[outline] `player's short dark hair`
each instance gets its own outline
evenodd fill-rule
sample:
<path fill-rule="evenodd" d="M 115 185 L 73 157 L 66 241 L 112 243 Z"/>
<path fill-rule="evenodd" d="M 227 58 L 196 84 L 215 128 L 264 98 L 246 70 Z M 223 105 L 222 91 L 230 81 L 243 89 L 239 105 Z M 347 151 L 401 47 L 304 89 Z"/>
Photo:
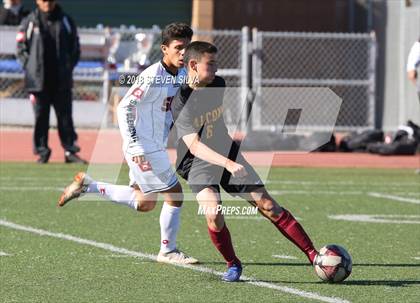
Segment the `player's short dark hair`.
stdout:
<path fill-rule="evenodd" d="M 174 22 L 169 24 L 163 29 L 161 37 L 161 44 L 165 45 L 169 45 L 171 41 L 181 39 L 191 39 L 193 35 L 193 31 L 192 30 L 187 24 L 178 22 Z"/>
<path fill-rule="evenodd" d="M 213 54 L 218 52 L 216 51 L 218 51 L 216 46 L 208 42 L 202 41 L 196 41 L 192 42 L 186 47 L 184 55 L 184 61 L 187 67 L 188 63 L 191 59 L 200 60 L 202 56 L 206 53 Z"/>

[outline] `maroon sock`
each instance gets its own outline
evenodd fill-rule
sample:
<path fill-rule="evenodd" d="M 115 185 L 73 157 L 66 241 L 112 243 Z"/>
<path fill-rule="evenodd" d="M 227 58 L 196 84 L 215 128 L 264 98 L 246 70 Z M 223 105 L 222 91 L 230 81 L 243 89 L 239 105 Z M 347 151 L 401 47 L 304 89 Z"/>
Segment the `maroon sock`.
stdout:
<path fill-rule="evenodd" d="M 234 264 L 241 265 L 240 260 L 236 257 L 235 252 L 233 247 L 229 230 L 225 224 L 221 231 L 214 231 L 208 227 L 208 232 L 211 239 L 216 249 L 220 252 L 227 263 L 227 266 L 230 267 Z"/>
<path fill-rule="evenodd" d="M 314 259 L 317 254 L 317 252 L 313 245 L 311 240 L 303 228 L 290 212 L 284 209 L 281 213 L 279 218 L 273 223 L 282 234 L 297 246 L 301 250 L 305 253 L 312 265 L 314 260 Z"/>

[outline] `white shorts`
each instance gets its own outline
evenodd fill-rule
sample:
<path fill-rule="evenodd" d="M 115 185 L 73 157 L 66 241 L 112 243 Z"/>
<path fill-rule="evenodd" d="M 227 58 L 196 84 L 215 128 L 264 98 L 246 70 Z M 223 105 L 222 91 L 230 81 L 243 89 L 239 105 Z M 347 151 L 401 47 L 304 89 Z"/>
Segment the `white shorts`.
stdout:
<path fill-rule="evenodd" d="M 168 153 L 164 150 L 145 154 L 145 162 L 141 164 L 134 163 L 131 158 L 125 157 L 130 169 L 129 173 L 130 181 L 130 185 L 137 184 L 144 194 L 155 192 L 160 192 L 168 190 L 177 184 L 177 177 L 170 163 Z"/>

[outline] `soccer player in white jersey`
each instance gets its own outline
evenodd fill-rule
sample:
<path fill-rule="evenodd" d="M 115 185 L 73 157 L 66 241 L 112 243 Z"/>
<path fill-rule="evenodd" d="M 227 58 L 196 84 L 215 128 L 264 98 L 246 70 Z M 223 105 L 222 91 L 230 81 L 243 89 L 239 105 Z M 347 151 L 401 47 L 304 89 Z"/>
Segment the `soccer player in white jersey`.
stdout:
<path fill-rule="evenodd" d="M 417 86 L 417 91 L 420 102 L 420 81 L 418 81 L 418 70 L 420 67 L 420 37 L 419 40 L 415 42 L 411 48 L 408 56 L 406 68 L 407 70 L 407 74 L 409 79 L 413 84 Z"/>
<path fill-rule="evenodd" d="M 156 205 L 158 193 L 163 195 L 164 201 L 160 216 L 161 238 L 161 247 L 157 258 L 157 262 L 189 264 L 197 263 L 197 260 L 184 254 L 176 248 L 176 239 L 180 222 L 180 213 L 183 199 L 182 188 L 171 166 L 166 148 L 168 134 L 172 123 L 172 115 L 170 109 L 170 104 L 181 83 L 186 80 L 186 72 L 183 66 L 184 49 L 190 43 L 193 33 L 188 25 L 181 23 L 173 23 L 166 26 L 162 33 L 161 50 L 163 54 L 163 59 L 149 67 L 140 74 L 136 82 L 121 101 L 118 107 L 118 122 L 123 141 L 123 152 L 130 169 L 130 186 L 117 185 L 95 181 L 83 172 L 78 173 L 71 184 L 64 191 L 57 205 L 61 206 L 85 193 L 93 193 L 100 194 L 109 200 L 122 205 L 126 205 L 140 212 L 146 212 L 152 210 Z"/>

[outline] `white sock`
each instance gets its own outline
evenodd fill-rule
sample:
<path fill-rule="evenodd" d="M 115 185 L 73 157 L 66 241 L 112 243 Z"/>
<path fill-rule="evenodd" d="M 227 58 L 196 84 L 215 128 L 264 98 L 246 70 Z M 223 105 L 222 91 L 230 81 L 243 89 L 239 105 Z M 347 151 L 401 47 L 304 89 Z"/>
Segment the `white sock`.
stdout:
<path fill-rule="evenodd" d="M 134 189 L 132 187 L 121 185 L 116 185 L 107 183 L 99 182 L 91 182 L 88 186 L 86 193 L 94 193 L 99 194 L 103 196 L 108 200 L 121 205 L 125 205 L 137 211 L 137 203 Z"/>
<path fill-rule="evenodd" d="M 176 242 L 177 234 L 179 230 L 180 222 L 180 217 L 181 207 L 175 207 L 171 206 L 164 201 L 160 216 L 161 241 L 161 247 L 160 252 L 166 253 L 172 251 L 176 248 Z"/>

